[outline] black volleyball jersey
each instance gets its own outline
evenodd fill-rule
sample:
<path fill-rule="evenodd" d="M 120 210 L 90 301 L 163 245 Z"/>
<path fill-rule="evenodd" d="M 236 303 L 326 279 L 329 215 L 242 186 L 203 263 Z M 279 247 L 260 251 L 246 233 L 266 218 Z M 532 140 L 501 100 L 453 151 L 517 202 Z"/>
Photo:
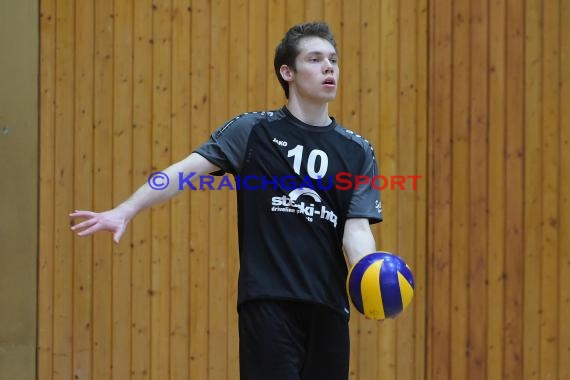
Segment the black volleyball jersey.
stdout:
<path fill-rule="evenodd" d="M 284 299 L 314 302 L 326 305 L 346 315 L 349 311 L 345 285 L 347 270 L 342 248 L 344 226 L 347 218 L 368 218 L 371 223 L 381 222 L 382 210 L 379 191 L 364 180 L 379 175 L 372 146 L 364 138 L 342 127 L 333 120 L 330 125 L 322 127 L 311 126 L 298 120 L 284 107 L 278 111 L 245 113 L 234 118 L 215 131 L 209 140 L 195 151 L 222 169 L 215 175 L 230 173 L 234 175 L 237 194 L 240 267 L 238 286 L 238 305 L 250 299 Z M 356 175 L 360 183 L 356 190 Z"/>

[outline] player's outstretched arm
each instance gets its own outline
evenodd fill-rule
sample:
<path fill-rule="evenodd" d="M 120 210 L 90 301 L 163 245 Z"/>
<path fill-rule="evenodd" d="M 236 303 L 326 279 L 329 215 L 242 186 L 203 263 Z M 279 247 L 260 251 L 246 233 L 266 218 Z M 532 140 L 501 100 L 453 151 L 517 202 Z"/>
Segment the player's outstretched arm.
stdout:
<path fill-rule="evenodd" d="M 211 173 L 220 170 L 217 166 L 213 164 L 202 156 L 196 153 L 192 153 L 191 155 L 167 168 L 162 172 L 165 177 L 163 180 L 170 179 L 169 184 L 164 189 L 158 190 L 151 188 L 147 182 L 142 186 L 128 199 L 116 207 L 110 210 L 102 212 L 96 212 L 81 210 L 76 210 L 69 216 L 73 219 L 80 218 L 85 220 L 71 227 L 72 231 L 76 232 L 78 236 L 87 236 L 99 231 L 108 231 L 112 233 L 114 241 L 118 243 L 132 218 L 143 210 L 168 199 L 181 192 L 178 182 L 179 173 L 183 173 L 184 178 L 191 173 L 196 173 L 191 179 L 198 179 L 200 175 Z"/>
<path fill-rule="evenodd" d="M 350 218 L 345 222 L 343 241 L 343 248 L 350 266 L 354 265 L 359 260 L 366 255 L 376 251 L 376 247 L 375 240 L 370 227 L 369 220 L 365 218 Z"/>

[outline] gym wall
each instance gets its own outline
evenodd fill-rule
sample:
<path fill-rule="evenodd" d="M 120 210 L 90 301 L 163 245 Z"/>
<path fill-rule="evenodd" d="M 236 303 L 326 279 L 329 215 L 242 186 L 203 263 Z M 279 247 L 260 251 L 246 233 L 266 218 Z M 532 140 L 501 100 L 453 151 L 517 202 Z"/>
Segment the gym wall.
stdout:
<path fill-rule="evenodd" d="M 279 108 L 285 100 L 272 69 L 273 49 L 289 26 L 299 22 L 325 19 L 330 23 L 340 48 L 341 88 L 329 111 L 343 124 L 366 137 L 374 145 L 383 175 L 421 175 L 417 188 L 383 190 L 385 221 L 374 227 L 378 248 L 402 255 L 415 273 L 416 289 L 413 305 L 396 320 L 379 323 L 352 315 L 351 379 L 495 379 L 570 378 L 570 327 L 562 317 L 570 314 L 570 241 L 569 172 L 569 74 L 570 8 L 567 0 L 543 1 L 413 0 L 218 0 L 109 0 L 77 2 L 46 0 L 41 2 L 40 123 L 40 209 L 38 379 L 79 377 L 89 379 L 236 379 L 238 372 L 237 316 L 235 306 L 238 267 L 235 194 L 231 191 L 189 191 L 136 217 L 119 245 L 114 245 L 109 234 L 77 239 L 69 230 L 68 213 L 74 209 L 106 210 L 124 200 L 154 172 L 187 155 L 224 121 L 241 112 Z"/>

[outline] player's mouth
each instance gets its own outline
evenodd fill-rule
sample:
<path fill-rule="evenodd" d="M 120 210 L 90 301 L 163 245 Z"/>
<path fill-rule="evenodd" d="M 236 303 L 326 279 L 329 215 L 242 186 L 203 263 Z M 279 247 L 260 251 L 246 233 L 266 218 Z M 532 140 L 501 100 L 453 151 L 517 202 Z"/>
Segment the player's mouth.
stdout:
<path fill-rule="evenodd" d="M 322 84 L 325 88 L 329 88 L 334 89 L 336 86 L 336 82 L 334 78 L 332 77 L 328 77 L 330 78 L 326 78 L 322 83 Z"/>

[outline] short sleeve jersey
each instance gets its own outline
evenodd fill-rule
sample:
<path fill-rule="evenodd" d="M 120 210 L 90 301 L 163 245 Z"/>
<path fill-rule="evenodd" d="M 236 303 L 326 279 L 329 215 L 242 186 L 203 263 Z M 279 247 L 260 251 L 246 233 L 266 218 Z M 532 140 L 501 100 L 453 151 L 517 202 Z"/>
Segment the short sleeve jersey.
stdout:
<path fill-rule="evenodd" d="M 217 174 L 229 173 L 234 175 L 237 196 L 240 269 L 238 284 L 238 305 L 251 299 L 283 299 L 320 303 L 348 316 L 349 309 L 345 286 L 347 267 L 342 248 L 344 226 L 347 218 L 367 218 L 372 223 L 380 222 L 383 217 L 379 191 L 369 184 L 361 184 L 356 189 L 355 176 L 365 176 L 371 180 L 379 174 L 372 146 L 362 137 L 344 128 L 333 119 L 329 126 L 319 127 L 309 125 L 296 118 L 284 107 L 276 111 L 244 113 L 229 121 L 215 131 L 207 142 L 195 151 L 222 169 Z"/>

